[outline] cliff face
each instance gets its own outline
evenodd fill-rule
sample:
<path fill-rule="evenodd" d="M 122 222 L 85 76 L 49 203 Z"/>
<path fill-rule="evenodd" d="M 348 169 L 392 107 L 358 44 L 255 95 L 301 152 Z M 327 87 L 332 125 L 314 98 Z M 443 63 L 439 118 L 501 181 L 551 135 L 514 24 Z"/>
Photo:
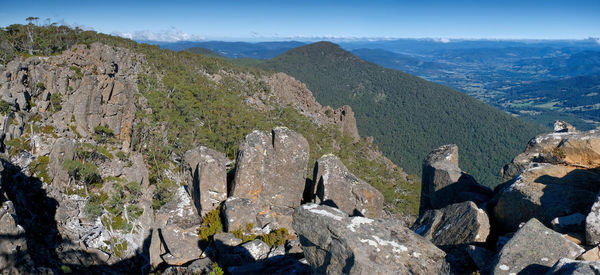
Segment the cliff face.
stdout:
<path fill-rule="evenodd" d="M 214 242 L 207 246 L 198 244 L 198 231 L 206 226 L 203 217 L 221 206 L 229 224 L 239 223 L 239 229 L 247 229 L 256 234 L 268 234 L 281 227 L 293 234 L 292 213 L 307 194 L 306 181 L 309 147 L 302 136 L 284 128 L 275 128 L 272 133 L 264 133 L 264 145 L 254 143 L 251 134 L 241 143 L 236 166 L 221 153 L 202 147 L 187 152 L 184 158 L 173 158 L 181 167 L 172 166 L 160 176 L 164 185 L 159 185 L 151 177 L 151 170 L 160 164 L 133 148 L 134 128 L 148 122 L 136 116 L 136 112 L 151 113 L 147 100 L 138 89 L 139 76 L 151 74 L 145 56 L 127 49 L 95 43 L 90 45 L 77 45 L 57 56 L 15 60 L 0 68 L 0 95 L 3 102 L 0 129 L 4 153 L 0 195 L 2 205 L 0 233 L 12 236 L 8 242 L 0 238 L 0 269 L 26 273 L 36 273 L 68 267 L 76 271 L 94 270 L 123 272 L 132 268 L 142 268 L 144 272 L 167 266 L 179 266 L 207 256 L 214 256 Z M 245 94 L 247 106 L 259 112 L 267 112 L 275 106 L 292 107 L 311 120 L 315 127 L 332 127 L 349 136 L 354 144 L 360 140 L 351 108 L 347 105 L 336 110 L 319 105 L 305 85 L 284 74 L 263 75 L 261 79 L 254 76 L 221 71 L 216 73 L 203 72 L 216 83 L 228 78 L 244 81 L 267 83 L 261 94 Z M 299 244 L 292 238 L 281 247 L 267 248 L 273 252 L 283 250 L 284 261 L 292 262 L 296 269 L 306 271 L 307 267 L 288 254 L 297 252 Z M 376 216 L 382 215 L 383 195 L 369 186 L 377 201 L 345 202 L 343 198 L 334 199 L 352 211 L 352 204 L 376 204 L 377 213 L 367 213 Z M 369 160 L 384 162 L 391 169 L 398 169 L 372 145 L 365 153 Z M 168 197 L 161 197 L 161 188 L 169 188 Z M 232 167 L 236 171 L 234 177 L 226 175 Z M 259 163 L 255 161 L 259 156 L 265 159 Z"/>

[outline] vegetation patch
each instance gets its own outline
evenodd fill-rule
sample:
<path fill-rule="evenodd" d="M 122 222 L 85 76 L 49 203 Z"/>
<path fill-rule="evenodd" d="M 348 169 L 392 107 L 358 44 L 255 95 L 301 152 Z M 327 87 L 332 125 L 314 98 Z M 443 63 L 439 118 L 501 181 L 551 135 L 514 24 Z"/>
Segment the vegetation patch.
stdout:
<path fill-rule="evenodd" d="M 205 241 L 212 241 L 212 238 L 215 234 L 223 232 L 223 225 L 221 219 L 221 205 L 219 207 L 209 212 L 203 217 L 201 226 L 199 230 L 198 235 L 199 239 Z"/>

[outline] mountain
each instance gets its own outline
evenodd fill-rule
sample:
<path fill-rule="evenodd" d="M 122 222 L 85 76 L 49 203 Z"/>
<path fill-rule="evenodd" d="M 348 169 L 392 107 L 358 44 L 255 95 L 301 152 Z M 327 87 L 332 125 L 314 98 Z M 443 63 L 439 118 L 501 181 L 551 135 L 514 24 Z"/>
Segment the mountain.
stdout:
<path fill-rule="evenodd" d="M 194 48 L 189 48 L 185 50 L 187 51 L 199 54 L 215 57 L 224 57 L 214 51 L 206 48 L 196 47 L 192 47 Z"/>
<path fill-rule="evenodd" d="M 223 56 L 230 58 L 248 58 L 267 59 L 272 58 L 294 48 L 305 45 L 305 43 L 294 41 L 270 42 L 260 42 L 256 43 L 242 42 L 210 41 L 200 42 L 182 41 L 171 43 L 148 42 L 146 43 L 156 44 L 163 48 L 178 51 L 185 50 L 191 48 L 205 48 L 214 51 Z"/>
<path fill-rule="evenodd" d="M 365 61 L 329 42 L 319 42 L 291 50 L 271 60 L 265 61 L 259 66 L 275 71 L 282 71 L 304 82 L 320 102 L 332 106 L 351 105 L 355 113 L 360 134 L 372 136 L 383 152 L 399 165 L 411 173 L 420 173 L 421 160 L 434 148 L 444 144 L 455 143 L 462 149 L 462 165 L 479 180 L 489 186 L 498 185 L 500 168 L 519 152 L 522 145 L 544 129 L 516 118 L 455 90 L 396 70 L 387 69 L 372 63 Z"/>

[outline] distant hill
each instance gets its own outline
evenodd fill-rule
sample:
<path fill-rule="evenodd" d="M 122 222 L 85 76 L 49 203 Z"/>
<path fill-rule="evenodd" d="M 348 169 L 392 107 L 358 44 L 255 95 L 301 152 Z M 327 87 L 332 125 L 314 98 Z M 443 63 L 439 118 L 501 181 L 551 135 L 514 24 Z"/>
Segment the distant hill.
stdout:
<path fill-rule="evenodd" d="M 247 42 L 234 42 L 214 41 L 198 42 L 182 41 L 184 42 L 166 43 L 155 43 L 164 48 L 179 51 L 194 48 L 205 48 L 213 51 L 223 56 L 230 58 L 245 58 L 268 59 L 279 55 L 291 49 L 304 45 L 305 43 L 294 41 L 270 42 L 249 43 Z"/>
<path fill-rule="evenodd" d="M 197 47 L 193 47 L 185 50 L 187 51 L 204 55 L 214 57 L 223 57 L 223 56 L 212 50 L 205 48 Z"/>
<path fill-rule="evenodd" d="M 481 182 L 491 186 L 498 183 L 500 168 L 523 150 L 523 146 L 530 138 L 547 129 L 520 120 L 453 89 L 424 80 L 397 70 L 387 69 L 359 58 L 335 44 L 327 42 L 319 42 L 291 50 L 273 59 L 256 64 L 261 67 L 272 70 L 285 72 L 304 82 L 322 104 L 337 106 L 345 104 L 351 105 L 355 113 L 360 133 L 364 136 L 373 136 L 376 142 L 390 158 L 410 173 L 420 173 L 422 159 L 431 151 L 442 144 L 455 143 L 459 146 L 461 167 L 472 174 Z"/>

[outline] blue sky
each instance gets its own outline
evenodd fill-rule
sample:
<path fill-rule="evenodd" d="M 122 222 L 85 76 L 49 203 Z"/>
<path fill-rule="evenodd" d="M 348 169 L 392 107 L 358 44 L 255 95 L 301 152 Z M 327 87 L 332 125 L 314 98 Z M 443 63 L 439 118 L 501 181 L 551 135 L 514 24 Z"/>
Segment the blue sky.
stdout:
<path fill-rule="evenodd" d="M 0 0 L 0 27 L 15 23 L 24 23 L 27 16 L 38 16 L 41 23 L 48 17 L 54 22 L 63 22 L 106 33 L 118 33 L 138 39 L 149 38 L 160 40 L 171 40 L 184 39 L 188 40 L 209 39 L 238 40 L 308 39 L 315 37 L 344 38 L 366 37 L 409 38 L 476 38 L 525 39 L 581 39 L 591 37 L 600 37 L 600 0 L 552 0 L 538 1 L 488 0 L 470 1 L 464 0 L 370 1 L 287 0 L 271 1 L 153 1 L 115 1 L 111 0 L 97 1 L 80 0 L 70 1 Z"/>

